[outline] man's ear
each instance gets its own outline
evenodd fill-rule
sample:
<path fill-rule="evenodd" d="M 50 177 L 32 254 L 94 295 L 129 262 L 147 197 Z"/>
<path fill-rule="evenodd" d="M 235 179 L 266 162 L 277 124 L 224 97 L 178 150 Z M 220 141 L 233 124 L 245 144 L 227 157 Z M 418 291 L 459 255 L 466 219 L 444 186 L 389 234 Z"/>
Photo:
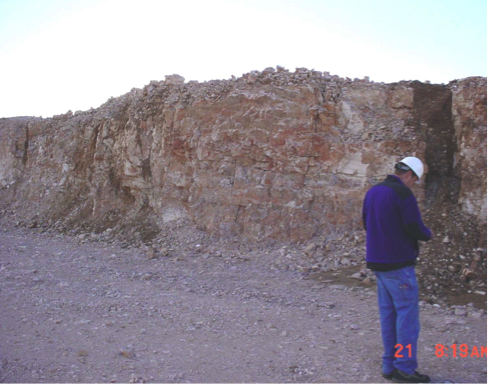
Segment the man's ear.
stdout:
<path fill-rule="evenodd" d="M 408 171 L 411 173 L 411 177 L 415 184 L 419 179 L 418 176 L 412 171 Z"/>

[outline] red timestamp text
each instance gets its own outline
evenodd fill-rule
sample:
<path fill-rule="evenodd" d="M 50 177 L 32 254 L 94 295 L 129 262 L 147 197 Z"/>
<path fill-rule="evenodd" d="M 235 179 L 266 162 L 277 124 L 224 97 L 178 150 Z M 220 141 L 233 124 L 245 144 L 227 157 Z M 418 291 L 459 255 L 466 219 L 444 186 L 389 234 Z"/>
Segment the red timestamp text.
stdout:
<path fill-rule="evenodd" d="M 411 344 L 406 345 L 405 347 L 401 344 L 396 344 L 395 346 L 396 352 L 394 356 L 396 357 L 394 358 L 402 358 L 404 357 L 404 353 L 410 358 L 412 357 L 412 349 Z M 405 352 L 403 352 L 402 351 L 405 349 Z"/>
<path fill-rule="evenodd" d="M 456 358 L 459 357 L 463 358 L 470 357 L 487 358 L 487 346 L 474 346 L 470 348 L 467 344 L 453 344 L 450 346 L 445 346 L 442 344 L 436 344 L 435 349 L 435 354 L 438 358 L 447 357 L 452 357 Z"/>

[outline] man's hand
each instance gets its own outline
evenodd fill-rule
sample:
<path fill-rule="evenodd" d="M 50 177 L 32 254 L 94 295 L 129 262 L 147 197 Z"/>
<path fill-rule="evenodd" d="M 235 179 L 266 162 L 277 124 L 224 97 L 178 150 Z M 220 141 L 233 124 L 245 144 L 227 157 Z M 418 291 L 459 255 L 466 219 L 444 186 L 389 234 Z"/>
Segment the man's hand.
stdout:
<path fill-rule="evenodd" d="M 435 236 L 434 231 L 431 229 L 430 228 L 431 234 L 431 239 Z"/>

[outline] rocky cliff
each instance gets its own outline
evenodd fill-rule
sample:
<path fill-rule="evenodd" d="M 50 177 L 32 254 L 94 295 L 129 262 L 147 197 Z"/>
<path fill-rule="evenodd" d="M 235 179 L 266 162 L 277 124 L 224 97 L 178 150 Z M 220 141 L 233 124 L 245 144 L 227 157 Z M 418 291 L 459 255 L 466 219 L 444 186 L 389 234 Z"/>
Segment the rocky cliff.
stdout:
<path fill-rule="evenodd" d="M 332 238 L 348 233 L 362 241 L 360 214 L 363 195 L 370 186 L 383 178 L 402 157 L 412 155 L 425 161 L 428 172 L 424 182 L 415 189 L 426 221 L 454 252 L 475 255 L 477 247 L 486 248 L 486 78 L 474 77 L 453 81 L 447 85 L 435 85 L 415 81 L 386 84 L 332 76 L 327 73 L 299 68 L 294 72 L 278 67 L 249 73 L 238 79 L 186 83 L 179 75 L 167 76 L 165 81 L 153 81 L 145 87 L 111 99 L 98 109 L 61 115 L 46 119 L 25 117 L 0 119 L 0 197 L 5 215 L 13 215 L 30 226 L 54 226 L 103 232 L 139 231 L 142 240 L 151 240 L 164 224 L 180 217 L 188 217 L 202 230 L 220 237 L 237 236 L 257 241 L 269 239 L 300 241 Z"/>

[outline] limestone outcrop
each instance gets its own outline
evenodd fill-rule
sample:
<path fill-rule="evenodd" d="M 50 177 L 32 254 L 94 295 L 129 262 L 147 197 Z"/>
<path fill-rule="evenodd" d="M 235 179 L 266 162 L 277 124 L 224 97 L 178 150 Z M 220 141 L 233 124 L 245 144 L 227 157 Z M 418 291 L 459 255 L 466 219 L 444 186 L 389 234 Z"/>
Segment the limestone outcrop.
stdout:
<path fill-rule="evenodd" d="M 72 228 L 85 227 L 98 233 L 144 224 L 154 230 L 146 236 L 154 236 L 161 224 L 182 216 L 190 217 L 199 228 L 217 236 L 238 236 L 254 240 L 270 239 L 304 241 L 314 237 L 361 230 L 360 211 L 365 190 L 391 172 L 394 163 L 405 156 L 414 155 L 427 162 L 428 176 L 415 192 L 422 205 L 425 218 L 441 233 L 446 232 L 446 220 L 455 213 L 458 225 L 468 226 L 473 233 L 452 229 L 454 239 L 472 248 L 482 246 L 486 238 L 486 78 L 475 77 L 454 81 L 446 85 L 425 84 L 416 81 L 387 84 L 331 76 L 327 73 L 299 68 L 294 72 L 278 67 L 248 73 L 237 79 L 186 83 L 180 75 L 167 76 L 165 81 L 153 81 L 145 87 L 112 99 L 97 109 L 61 115 L 46 119 L 26 117 L 0 119 L 0 199 L 4 213 L 14 212 L 26 222 L 41 226 L 59 224 Z"/>
<path fill-rule="evenodd" d="M 487 110 L 486 99 L 486 90 L 483 86 L 483 79 L 467 79 L 460 82 L 453 83 L 451 87 L 453 94 L 452 112 L 455 131 L 456 145 L 454 168 L 456 176 L 461 179 L 461 188 L 459 198 L 459 202 L 463 211 L 477 218 L 481 226 L 486 224 L 487 216 L 486 183 L 486 168 L 487 164 L 486 153 L 486 126 L 487 122 L 486 117 Z"/>

